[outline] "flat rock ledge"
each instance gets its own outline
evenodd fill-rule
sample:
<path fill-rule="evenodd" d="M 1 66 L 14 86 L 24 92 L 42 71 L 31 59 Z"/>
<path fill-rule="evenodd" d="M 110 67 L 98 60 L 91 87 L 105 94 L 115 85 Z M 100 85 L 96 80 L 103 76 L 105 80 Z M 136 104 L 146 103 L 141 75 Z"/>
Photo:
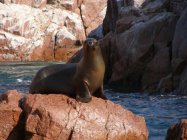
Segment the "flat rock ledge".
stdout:
<path fill-rule="evenodd" d="M 3 140 L 10 138 L 7 140 L 21 140 L 20 138 L 10 137 L 14 128 L 13 126 L 19 125 L 19 123 L 25 121 L 22 124 L 24 128 L 22 132 L 18 131 L 18 135 L 22 134 L 23 140 L 148 140 L 148 132 L 144 118 L 134 114 L 121 106 L 114 103 L 108 100 L 98 99 L 100 98 L 93 97 L 91 103 L 84 103 L 78 102 L 74 99 L 68 97 L 62 94 L 51 94 L 45 95 L 37 94 L 33 95 L 29 94 L 25 96 L 22 106 L 23 110 L 24 118 L 20 117 L 22 121 L 18 119 L 14 122 L 8 121 L 4 123 L 2 122 L 3 118 L 1 117 L 0 121 L 0 125 L 5 127 L 10 125 L 13 128 L 8 135 L 2 137 L 0 131 L 0 139 Z M 4 102 L 8 99 L 4 98 L 3 100 L 0 100 L 0 109 L 2 115 L 3 111 Z M 13 100 L 20 96 L 17 91 L 8 91 L 13 92 L 11 100 Z M 20 112 L 21 117 L 21 110 L 18 106 L 18 100 L 16 106 Z M 10 115 L 7 116 L 11 118 L 14 115 Z M 2 95 L 2 96 L 6 96 L 7 93 Z M 4 115 L 5 119 L 7 117 Z"/>

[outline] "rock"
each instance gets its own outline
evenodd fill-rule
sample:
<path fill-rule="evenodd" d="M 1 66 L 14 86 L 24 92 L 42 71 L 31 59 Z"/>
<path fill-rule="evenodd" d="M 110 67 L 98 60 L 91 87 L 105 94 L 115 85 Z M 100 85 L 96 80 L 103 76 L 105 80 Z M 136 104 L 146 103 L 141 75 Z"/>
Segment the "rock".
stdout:
<path fill-rule="evenodd" d="M 124 5 L 127 6 L 132 6 L 137 8 L 141 8 L 145 2 L 150 1 L 148 0 L 124 0 Z"/>
<path fill-rule="evenodd" d="M 105 16 L 107 6 L 106 3 L 107 5 L 107 0 L 83 0 L 80 6 L 80 10 L 81 16 L 84 26 L 86 30 L 85 31 L 87 35 L 93 30 L 97 28 L 102 22 Z"/>
<path fill-rule="evenodd" d="M 100 26 L 106 12 L 106 0 L 89 1 L 89 0 L 80 1 L 70 0 L 72 1 L 66 0 L 61 1 L 57 0 L 50 0 L 46 6 L 42 10 L 43 4 L 47 2 L 44 0 L 37 1 L 23 0 L 19 1 L 17 0 L 13 2 L 8 0 L 6 0 L 2 2 L 7 4 L 0 3 L 0 61 L 55 61 L 53 60 L 61 61 L 61 60 L 65 61 L 81 48 L 82 44 L 81 42 L 92 32 L 91 36 L 97 36 L 100 38 L 102 37 L 101 30 Z M 25 4 L 27 5 L 20 5 Z"/>
<path fill-rule="evenodd" d="M 113 31 L 115 31 L 116 22 L 118 18 L 118 10 L 119 12 L 117 2 L 116 0 L 108 0 L 107 3 L 107 9 L 105 17 L 103 21 L 103 35 L 105 35 L 111 31 L 115 32 Z"/>
<path fill-rule="evenodd" d="M 37 8 L 44 8 L 46 6 L 47 2 L 47 0 L 0 0 L 0 2 L 4 3 L 5 4 L 12 4 L 10 3 L 18 4 L 22 4 L 30 6 Z"/>
<path fill-rule="evenodd" d="M 20 121 L 22 111 L 20 107 L 19 106 L 19 102 L 21 98 L 21 95 L 15 90 L 10 90 L 0 96 L 0 139 L 3 140 L 18 140 L 22 139 L 23 135 L 22 126 L 20 125 L 22 125 Z"/>
<path fill-rule="evenodd" d="M 67 10 L 73 11 L 74 12 L 78 10 L 78 8 L 80 5 L 79 1 L 73 0 L 48 0 L 47 3 L 50 4 L 51 4 L 58 8 L 64 9 L 65 8 Z"/>
<path fill-rule="evenodd" d="M 187 6 L 187 1 L 185 0 L 170 0 L 170 3 L 169 10 L 179 15 L 180 15 Z"/>
<path fill-rule="evenodd" d="M 183 59 L 186 59 L 187 61 L 187 45 L 186 47 L 187 41 L 186 39 L 187 35 L 187 7 L 186 9 L 182 14 L 180 18 L 177 23 L 174 37 L 173 42 L 173 50 L 172 48 L 173 54 L 172 52 L 173 58 L 177 58 L 179 57 Z"/>
<path fill-rule="evenodd" d="M 181 119 L 179 123 L 172 126 L 168 129 L 167 133 L 166 140 L 186 140 L 187 138 L 187 119 Z"/>
<path fill-rule="evenodd" d="M 54 5 L 56 6 L 54 7 L 65 8 L 67 10 L 72 11 L 80 15 L 81 18 L 84 25 L 85 30 L 85 34 L 88 35 L 91 31 L 96 29 L 102 22 L 105 16 L 106 10 L 106 4 L 107 0 L 97 0 L 93 1 L 87 0 L 77 0 L 79 1 L 73 0 L 62 0 L 64 1 L 58 0 L 49 0 L 48 3 Z"/>
<path fill-rule="evenodd" d="M 144 13 L 146 14 L 150 13 L 148 14 L 153 13 L 157 13 L 167 11 L 167 10 L 170 0 L 153 0 L 155 1 L 151 1 L 146 4 L 144 3 L 143 9 L 142 7 Z"/>
<path fill-rule="evenodd" d="M 92 30 L 88 35 L 89 38 L 94 38 L 98 40 L 103 38 L 104 37 L 103 34 L 103 25 L 99 25 L 96 29 Z"/>
<path fill-rule="evenodd" d="M 82 49 L 78 51 L 70 58 L 69 59 L 67 62 L 70 63 L 78 63 L 81 59 L 83 55 L 83 49 Z"/>
<path fill-rule="evenodd" d="M 36 9 L 23 5 L 17 5 L 13 4 L 7 5 L 0 3 L 0 45 L 1 43 L 0 50 L 0 61 L 34 61 L 41 60 L 39 61 L 46 60 L 65 60 L 78 50 L 80 49 L 81 45 L 76 42 L 80 42 L 86 38 L 85 35 L 84 28 L 81 17 L 77 14 L 70 11 L 58 9 L 51 6 L 47 6 L 45 10 Z M 63 55 L 58 53 L 62 52 L 61 48 L 65 47 L 63 46 L 67 46 L 65 48 L 69 48 L 70 50 L 67 49 L 63 50 Z"/>
<path fill-rule="evenodd" d="M 156 89 L 159 82 L 162 78 L 167 76 L 171 71 L 170 58 L 170 52 L 168 47 L 167 49 L 167 44 L 165 47 L 163 44 L 162 48 L 156 49 L 156 53 L 155 55 L 153 51 L 153 56 L 151 61 L 147 63 L 145 70 L 144 68 L 143 76 L 141 80 L 142 84 L 144 90 L 146 90 L 150 92 L 154 92 Z M 152 57 L 147 57 L 150 58 Z M 166 86 L 165 88 L 167 88 Z M 169 43 L 169 40 L 168 41 Z"/>
<path fill-rule="evenodd" d="M 142 20 L 137 20 L 137 22 L 134 22 L 130 28 L 126 30 L 122 29 L 122 31 L 119 30 L 120 33 L 116 34 L 115 48 L 117 53 L 112 55 L 117 55 L 118 59 L 113 65 L 112 75 L 110 79 L 111 84 L 116 84 L 114 83 L 122 80 L 123 86 L 125 91 L 138 90 L 147 90 L 151 89 L 155 90 L 160 79 L 168 75 L 170 71 L 170 51 L 169 46 L 174 34 L 174 31 L 169 29 L 175 28 L 176 23 L 177 19 L 176 16 L 171 13 L 160 13 L 154 16 L 142 18 Z"/>
<path fill-rule="evenodd" d="M 187 95 L 187 65 L 186 67 L 183 71 L 180 76 L 179 84 L 178 91 L 179 94 Z"/>
<path fill-rule="evenodd" d="M 167 92 L 168 93 L 172 91 L 173 91 L 173 78 L 172 74 L 169 74 L 169 75 L 161 79 L 157 87 L 157 91 L 161 91 L 163 93 Z"/>
<path fill-rule="evenodd" d="M 172 54 L 172 62 L 173 76 L 173 80 L 174 86 L 175 88 L 179 88 L 179 92 L 178 93 L 186 94 L 187 92 L 186 84 L 185 84 L 187 80 L 187 75 L 186 71 L 187 65 L 187 45 L 186 47 L 187 42 L 186 37 L 187 39 L 187 8 L 186 8 L 179 19 L 177 23 L 174 37 L 173 41 Z"/>
<path fill-rule="evenodd" d="M 26 139 L 32 140 L 39 139 L 59 139 L 68 140 L 66 139 L 76 140 L 80 139 L 82 140 L 86 140 L 90 139 L 95 140 L 95 139 L 100 140 L 111 139 L 109 140 L 135 139 L 144 140 L 148 139 L 148 133 L 145 122 L 144 118 L 133 114 L 133 113 L 123 108 L 119 105 L 115 104 L 110 101 L 106 101 L 98 98 L 93 97 L 92 101 L 89 103 L 81 103 L 64 95 L 60 94 L 53 94 L 45 95 L 38 94 L 34 95 L 27 95 L 24 102 L 24 109 L 26 113 Z"/>

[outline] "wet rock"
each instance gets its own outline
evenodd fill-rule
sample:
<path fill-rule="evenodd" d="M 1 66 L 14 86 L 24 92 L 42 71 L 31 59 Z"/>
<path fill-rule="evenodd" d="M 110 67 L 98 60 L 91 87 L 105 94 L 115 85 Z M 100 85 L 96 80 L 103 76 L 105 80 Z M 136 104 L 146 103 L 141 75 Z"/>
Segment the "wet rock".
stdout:
<path fill-rule="evenodd" d="M 187 119 L 183 119 L 177 124 L 173 125 L 168 129 L 167 133 L 166 140 L 186 140 L 187 138 Z"/>
<path fill-rule="evenodd" d="M 172 91 L 173 91 L 173 78 L 172 74 L 170 74 L 167 76 L 162 78 L 159 83 L 157 89 L 157 91 L 161 91 L 163 93 L 167 92 L 168 93 Z"/>
<path fill-rule="evenodd" d="M 93 97 L 92 101 L 89 103 L 81 103 L 64 95 L 54 94 L 44 95 L 37 94 L 35 95 L 27 95 L 24 102 L 24 109 L 27 115 L 26 122 L 26 139 L 32 140 L 39 139 L 61 139 L 68 140 L 66 139 L 77 140 L 79 139 L 84 140 L 93 139 L 102 140 L 109 139 L 113 140 L 115 139 L 119 140 L 126 139 L 135 139 L 144 140 L 148 139 L 148 133 L 145 122 L 144 118 L 133 114 L 133 113 L 123 108 L 119 105 L 115 104 L 110 101 L 106 101 L 98 98 Z"/>
<path fill-rule="evenodd" d="M 186 67 L 183 71 L 180 76 L 180 79 L 178 91 L 179 94 L 187 95 L 187 65 Z"/>
<path fill-rule="evenodd" d="M 20 107 L 18 105 L 21 98 L 21 95 L 15 90 L 10 90 L 0 96 L 0 139 L 3 140 L 18 140 L 22 139 L 23 135 L 22 126 L 20 126 L 20 119 L 22 111 Z"/>

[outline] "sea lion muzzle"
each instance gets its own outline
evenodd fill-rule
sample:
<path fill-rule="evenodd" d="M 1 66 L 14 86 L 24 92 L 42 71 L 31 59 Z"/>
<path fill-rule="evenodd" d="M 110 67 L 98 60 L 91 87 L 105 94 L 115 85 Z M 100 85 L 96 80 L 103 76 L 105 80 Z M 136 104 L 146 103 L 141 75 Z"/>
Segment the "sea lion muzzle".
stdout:
<path fill-rule="evenodd" d="M 96 43 L 94 39 L 90 38 L 85 41 L 85 42 L 88 47 L 94 47 Z"/>

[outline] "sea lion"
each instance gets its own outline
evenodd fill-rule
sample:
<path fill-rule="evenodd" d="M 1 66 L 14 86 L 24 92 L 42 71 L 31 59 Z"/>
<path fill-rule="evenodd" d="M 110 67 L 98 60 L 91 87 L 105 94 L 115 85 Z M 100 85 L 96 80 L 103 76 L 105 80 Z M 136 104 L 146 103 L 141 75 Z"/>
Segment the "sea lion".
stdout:
<path fill-rule="evenodd" d="M 92 95 L 106 99 L 106 98 L 103 92 L 103 82 L 105 70 L 105 65 L 102 54 L 100 46 L 98 41 L 92 38 L 89 38 L 84 41 L 83 46 L 83 56 L 79 63 L 65 64 L 58 64 L 50 65 L 39 70 L 34 78 L 33 78 L 29 91 L 32 94 L 38 93 L 42 94 L 57 93 L 63 93 L 71 97 L 75 97 L 77 101 L 86 102 L 87 102 L 91 101 Z"/>

